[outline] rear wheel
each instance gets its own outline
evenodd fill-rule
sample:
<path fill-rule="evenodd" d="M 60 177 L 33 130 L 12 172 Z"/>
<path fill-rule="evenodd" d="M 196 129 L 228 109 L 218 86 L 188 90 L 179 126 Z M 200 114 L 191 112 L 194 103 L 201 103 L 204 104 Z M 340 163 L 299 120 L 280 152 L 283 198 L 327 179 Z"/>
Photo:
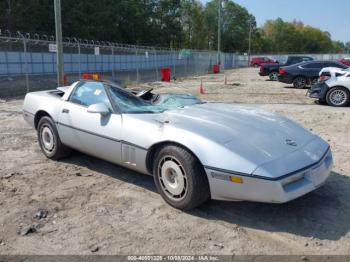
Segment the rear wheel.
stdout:
<path fill-rule="evenodd" d="M 271 72 L 269 75 L 270 80 L 273 81 L 277 81 L 278 79 L 278 72 L 274 71 L 276 72 Z"/>
<path fill-rule="evenodd" d="M 350 97 L 349 90 L 343 87 L 333 87 L 335 88 L 330 89 L 327 94 L 326 97 L 327 104 L 331 106 L 338 107 L 343 107 L 348 105 L 349 103 Z"/>
<path fill-rule="evenodd" d="M 200 205 L 209 199 L 210 193 L 208 181 L 204 169 L 199 161 L 189 152 L 187 150 L 177 146 L 171 145 L 161 148 L 156 154 L 153 169 L 154 180 L 158 191 L 164 200 L 173 207 L 183 210 L 190 210 Z"/>
<path fill-rule="evenodd" d="M 304 89 L 307 85 L 307 81 L 305 77 L 298 77 L 294 79 L 293 84 L 294 87 L 300 89 Z"/>
<path fill-rule="evenodd" d="M 38 124 L 37 131 L 38 139 L 40 147 L 45 156 L 48 158 L 56 160 L 68 156 L 70 152 L 69 148 L 62 144 L 58 134 L 57 129 L 53 121 L 50 117 L 46 116 L 40 119 Z"/>

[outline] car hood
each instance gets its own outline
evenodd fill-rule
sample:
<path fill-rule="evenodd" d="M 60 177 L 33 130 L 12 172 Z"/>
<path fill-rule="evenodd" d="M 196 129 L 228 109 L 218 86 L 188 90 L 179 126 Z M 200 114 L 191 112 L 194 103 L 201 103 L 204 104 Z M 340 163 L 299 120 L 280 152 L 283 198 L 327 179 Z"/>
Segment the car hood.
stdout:
<path fill-rule="evenodd" d="M 181 128 L 211 140 L 223 146 L 257 166 L 282 157 L 300 149 L 317 137 L 294 122 L 284 117 L 258 109 L 218 103 L 205 103 L 197 105 L 186 107 L 182 109 L 166 111 L 162 116 L 172 125 Z"/>

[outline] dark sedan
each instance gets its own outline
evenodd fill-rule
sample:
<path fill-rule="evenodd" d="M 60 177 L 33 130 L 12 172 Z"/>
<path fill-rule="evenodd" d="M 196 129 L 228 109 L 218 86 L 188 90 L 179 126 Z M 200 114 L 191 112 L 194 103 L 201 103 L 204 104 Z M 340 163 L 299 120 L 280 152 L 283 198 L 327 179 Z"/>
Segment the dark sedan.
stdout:
<path fill-rule="evenodd" d="M 278 72 L 281 67 L 291 66 L 292 65 L 297 64 L 302 62 L 311 61 L 313 60 L 313 58 L 308 56 L 300 56 L 292 55 L 294 56 L 289 56 L 284 64 L 278 64 L 280 63 L 274 64 L 262 64 L 260 68 L 259 75 L 262 76 L 269 76 L 270 80 L 274 80 L 272 81 L 278 80 Z"/>
<path fill-rule="evenodd" d="M 278 77 L 278 81 L 289 84 L 292 84 L 296 88 L 302 89 L 313 84 L 317 82 L 321 69 L 327 67 L 334 67 L 344 69 L 348 67 L 345 65 L 337 62 L 331 61 L 308 61 L 310 62 L 305 62 L 290 66 L 280 68 Z"/>

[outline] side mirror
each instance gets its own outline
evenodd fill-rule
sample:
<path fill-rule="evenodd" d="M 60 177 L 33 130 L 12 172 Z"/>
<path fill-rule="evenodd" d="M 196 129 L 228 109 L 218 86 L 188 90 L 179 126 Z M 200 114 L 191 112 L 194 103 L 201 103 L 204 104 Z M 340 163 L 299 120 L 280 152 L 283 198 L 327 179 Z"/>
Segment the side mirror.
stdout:
<path fill-rule="evenodd" d="M 105 116 L 111 113 L 110 112 L 110 111 L 104 103 L 96 103 L 98 104 L 94 104 L 90 105 L 87 109 L 87 112 L 92 113 L 97 113 L 102 115 Z"/>

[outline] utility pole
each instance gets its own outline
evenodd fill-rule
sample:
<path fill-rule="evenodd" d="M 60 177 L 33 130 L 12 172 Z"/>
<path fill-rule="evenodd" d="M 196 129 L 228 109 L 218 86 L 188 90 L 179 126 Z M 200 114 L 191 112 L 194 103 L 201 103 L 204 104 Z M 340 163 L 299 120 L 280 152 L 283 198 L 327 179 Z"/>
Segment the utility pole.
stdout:
<path fill-rule="evenodd" d="M 61 11 L 61 0 L 54 0 L 55 18 L 55 24 L 56 38 L 57 54 L 56 52 L 57 57 L 56 61 L 57 77 L 58 86 L 63 86 L 64 82 L 64 69 L 63 65 L 64 65 L 63 57 L 63 53 L 62 32 Z"/>
<path fill-rule="evenodd" d="M 12 27 L 12 5 L 11 0 L 7 0 L 6 19 L 7 17 L 7 28 L 11 33 Z"/>
<path fill-rule="evenodd" d="M 252 27 L 252 18 L 250 18 L 249 23 L 250 28 L 249 33 L 249 43 L 248 58 L 248 67 L 250 63 L 251 53 L 251 43 Z"/>
<path fill-rule="evenodd" d="M 218 32 L 217 49 L 218 47 L 217 54 L 217 63 L 218 65 L 220 64 L 220 60 L 221 44 L 221 16 L 222 0 L 218 0 L 219 3 L 218 8 Z"/>

